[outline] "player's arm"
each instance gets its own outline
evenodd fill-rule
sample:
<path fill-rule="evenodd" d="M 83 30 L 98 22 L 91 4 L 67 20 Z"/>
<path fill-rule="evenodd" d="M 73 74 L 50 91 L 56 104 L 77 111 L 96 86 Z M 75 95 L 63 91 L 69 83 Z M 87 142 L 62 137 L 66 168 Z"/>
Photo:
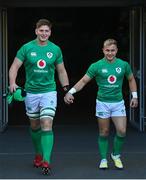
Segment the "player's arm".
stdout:
<path fill-rule="evenodd" d="M 63 89 L 65 92 L 69 90 L 69 81 L 67 73 L 65 68 L 64 63 L 60 63 L 62 64 L 58 64 L 57 63 L 56 68 L 58 75 L 59 80 L 63 88 Z"/>
<path fill-rule="evenodd" d="M 130 104 L 131 107 L 137 107 L 138 105 L 138 100 L 137 89 L 137 85 L 134 77 L 132 73 L 128 78 L 129 86 L 130 90 L 132 94 L 132 98 Z"/>
<path fill-rule="evenodd" d="M 14 92 L 18 86 L 16 83 L 16 80 L 19 68 L 22 66 L 23 62 L 21 61 L 16 57 L 15 57 L 13 62 L 9 70 L 9 78 L 10 92 Z"/>
<path fill-rule="evenodd" d="M 81 90 L 83 89 L 84 86 L 85 86 L 87 83 L 91 81 L 91 78 L 86 74 L 72 88 L 74 88 L 76 92 L 80 91 Z M 71 93 L 72 94 L 70 91 L 72 90 L 69 91 L 69 93 Z M 74 94 L 74 93 L 73 94 Z"/>
<path fill-rule="evenodd" d="M 75 85 L 71 88 L 65 96 L 64 99 L 65 103 L 70 104 L 71 102 L 72 104 L 74 99 L 73 94 L 75 94 L 77 92 L 81 91 L 86 84 L 91 81 L 91 79 L 86 73 Z"/>

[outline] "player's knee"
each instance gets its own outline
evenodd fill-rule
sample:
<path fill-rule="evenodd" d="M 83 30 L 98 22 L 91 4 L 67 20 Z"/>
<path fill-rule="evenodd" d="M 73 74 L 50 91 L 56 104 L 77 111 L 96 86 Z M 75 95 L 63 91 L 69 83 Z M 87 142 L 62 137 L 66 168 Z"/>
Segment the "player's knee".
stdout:
<path fill-rule="evenodd" d="M 100 136 L 102 136 L 107 137 L 109 134 L 109 129 L 108 128 L 104 128 L 99 131 Z"/>
<path fill-rule="evenodd" d="M 48 118 L 52 120 L 54 119 L 55 113 L 55 109 L 48 107 L 46 108 L 42 108 L 40 112 L 40 119 L 44 119 Z"/>
<path fill-rule="evenodd" d="M 55 109 L 51 108 L 47 107 L 49 108 L 45 108 L 41 109 L 40 114 L 41 127 L 42 131 L 51 131 L 52 129 L 53 120 L 55 115 Z"/>
<path fill-rule="evenodd" d="M 30 118 L 30 123 L 31 129 L 36 130 L 40 128 L 41 126 L 40 125 L 40 121 L 38 120 L 31 120 Z"/>
<path fill-rule="evenodd" d="M 41 119 L 41 129 L 44 131 L 51 131 L 52 129 L 53 122 L 52 119 L 48 118 L 43 118 L 45 119 Z"/>
<path fill-rule="evenodd" d="M 126 128 L 120 128 L 117 132 L 117 134 L 121 137 L 127 136 L 126 135 Z"/>

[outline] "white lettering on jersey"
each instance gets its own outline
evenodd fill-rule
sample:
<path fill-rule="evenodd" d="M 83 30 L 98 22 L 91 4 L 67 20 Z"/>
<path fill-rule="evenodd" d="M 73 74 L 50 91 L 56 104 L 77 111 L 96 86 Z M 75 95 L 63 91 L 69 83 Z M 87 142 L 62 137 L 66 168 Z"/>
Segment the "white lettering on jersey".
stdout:
<path fill-rule="evenodd" d="M 108 72 L 107 69 L 102 69 L 102 73 L 107 73 Z"/>
<path fill-rule="evenodd" d="M 37 56 L 36 52 L 31 52 L 31 56 Z"/>

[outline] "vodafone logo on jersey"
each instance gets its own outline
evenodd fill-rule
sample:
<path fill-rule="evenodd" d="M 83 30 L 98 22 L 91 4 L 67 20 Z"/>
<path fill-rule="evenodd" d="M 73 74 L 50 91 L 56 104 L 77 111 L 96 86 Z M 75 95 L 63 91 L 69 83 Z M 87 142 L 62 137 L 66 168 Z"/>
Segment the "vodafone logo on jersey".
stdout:
<path fill-rule="evenodd" d="M 110 84 L 114 84 L 115 83 L 117 78 L 115 77 L 117 76 L 111 75 L 108 77 L 108 81 Z"/>
<path fill-rule="evenodd" d="M 40 69 L 42 69 L 46 67 L 46 63 L 43 59 L 39 59 L 41 60 L 38 60 L 37 65 Z"/>

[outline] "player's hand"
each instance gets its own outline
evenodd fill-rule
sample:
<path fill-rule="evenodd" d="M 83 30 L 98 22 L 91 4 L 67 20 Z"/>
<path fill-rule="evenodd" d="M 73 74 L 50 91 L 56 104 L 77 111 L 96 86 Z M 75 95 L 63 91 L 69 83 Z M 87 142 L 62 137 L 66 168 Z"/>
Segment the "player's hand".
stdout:
<path fill-rule="evenodd" d="M 132 98 L 130 104 L 131 107 L 134 108 L 138 106 L 138 98 Z"/>
<path fill-rule="evenodd" d="M 74 96 L 70 93 L 66 93 L 65 97 L 64 95 L 64 100 L 66 104 L 72 104 L 74 100 Z"/>
<path fill-rule="evenodd" d="M 10 84 L 9 89 L 11 93 L 15 92 L 17 87 L 18 87 L 18 85 L 14 83 L 15 84 Z"/>

